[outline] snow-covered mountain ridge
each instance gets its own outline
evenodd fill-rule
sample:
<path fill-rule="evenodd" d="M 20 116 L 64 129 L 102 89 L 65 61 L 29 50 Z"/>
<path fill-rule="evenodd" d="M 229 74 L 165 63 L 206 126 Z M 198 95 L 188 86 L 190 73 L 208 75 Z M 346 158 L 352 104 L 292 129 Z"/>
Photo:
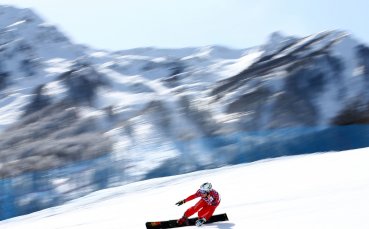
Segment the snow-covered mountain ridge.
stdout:
<path fill-rule="evenodd" d="M 192 161 L 194 165 L 181 168 L 183 172 L 202 167 L 225 164 L 221 155 L 228 143 L 222 139 L 224 144 L 217 143 L 210 147 L 204 140 L 241 132 L 275 130 L 283 128 L 312 127 L 365 123 L 369 120 L 367 115 L 369 96 L 367 90 L 369 71 L 369 48 L 343 31 L 326 31 L 301 38 L 285 36 L 274 32 L 266 44 L 242 50 L 235 50 L 217 46 L 194 48 L 172 49 L 141 48 L 109 52 L 75 44 L 55 27 L 48 24 L 28 9 L 0 6 L 0 129 L 2 136 L 0 143 L 1 156 L 0 173 L 4 176 L 13 175 L 39 168 L 48 168 L 62 165 L 71 161 L 87 159 L 113 151 L 117 158 L 124 159 L 132 173 L 144 174 L 170 160 Z M 33 161 L 37 166 L 24 168 L 19 159 Z M 217 152 L 216 161 L 206 156 Z M 50 155 L 49 160 L 40 159 L 39 155 Z M 80 144 L 81 138 L 88 149 Z M 54 145 L 62 146 L 56 151 Z"/>

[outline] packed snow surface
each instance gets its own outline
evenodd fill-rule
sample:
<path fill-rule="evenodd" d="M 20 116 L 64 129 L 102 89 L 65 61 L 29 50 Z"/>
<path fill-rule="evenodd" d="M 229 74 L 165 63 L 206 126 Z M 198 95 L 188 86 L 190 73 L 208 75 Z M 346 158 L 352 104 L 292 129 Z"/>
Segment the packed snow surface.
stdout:
<path fill-rule="evenodd" d="M 142 181 L 122 186 L 99 191 L 61 206 L 48 209 L 28 215 L 14 218 L 0 222 L 0 229 L 27 229 L 31 228 L 46 229 L 98 229 L 145 228 L 145 222 L 179 218 L 187 208 L 195 204 L 196 199 L 179 207 L 175 206 L 176 202 L 194 193 L 203 182 L 211 182 L 214 188 L 220 193 L 222 200 L 215 213 L 228 213 L 229 221 L 205 225 L 204 228 L 225 229 L 245 228 L 260 229 L 280 228 L 287 229 L 326 229 L 369 228 L 369 220 L 367 216 L 369 209 L 369 175 L 368 171 L 369 157 L 369 148 L 340 152 L 321 153 L 299 156 L 285 157 L 197 172 L 182 175 Z"/>

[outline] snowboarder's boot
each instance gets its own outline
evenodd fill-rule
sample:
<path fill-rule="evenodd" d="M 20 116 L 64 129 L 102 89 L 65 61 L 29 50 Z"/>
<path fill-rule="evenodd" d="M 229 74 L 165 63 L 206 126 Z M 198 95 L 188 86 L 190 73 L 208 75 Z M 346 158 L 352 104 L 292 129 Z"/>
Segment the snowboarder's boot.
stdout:
<path fill-rule="evenodd" d="M 178 225 L 189 225 L 188 218 L 184 215 L 183 217 L 178 220 L 177 221 Z"/>
<path fill-rule="evenodd" d="M 205 218 L 201 218 L 196 221 L 196 226 L 199 227 L 203 225 L 206 221 L 206 219 Z"/>

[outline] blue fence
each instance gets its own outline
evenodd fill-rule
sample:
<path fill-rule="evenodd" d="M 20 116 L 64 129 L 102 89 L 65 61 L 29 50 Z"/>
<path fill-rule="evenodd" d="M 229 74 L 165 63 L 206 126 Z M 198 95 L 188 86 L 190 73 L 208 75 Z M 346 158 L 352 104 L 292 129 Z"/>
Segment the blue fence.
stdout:
<path fill-rule="evenodd" d="M 198 170 L 218 167 L 224 165 L 231 165 L 251 162 L 268 158 L 305 154 L 320 152 L 339 151 L 367 147 L 369 146 L 369 125 L 353 125 L 349 126 L 291 128 L 272 130 L 260 131 L 236 133 L 219 136 L 215 136 L 199 140 L 176 143 L 185 151 L 191 151 L 191 145 L 199 145 L 200 140 L 207 149 L 212 154 L 207 157 L 211 160 L 211 165 L 196 165 L 197 167 L 192 166 L 192 170 Z M 145 178 L 146 179 L 183 173 L 182 167 L 187 167 L 188 160 L 181 158 L 175 160 L 171 160 L 154 169 L 148 173 Z"/>
<path fill-rule="evenodd" d="M 369 146 L 369 126 L 365 125 L 322 128 L 299 128 L 237 133 L 210 137 L 183 142 L 176 141 L 174 147 L 183 154 L 208 153 L 207 158 L 212 161 L 210 167 L 218 167 L 224 165 L 245 163 L 267 158 L 291 155 L 330 151 L 338 151 L 365 147 Z M 113 186 L 126 180 L 123 161 L 113 159 L 111 153 L 107 155 L 91 160 L 76 163 L 60 168 L 44 171 L 33 172 L 10 178 L 0 180 L 0 220 L 6 219 L 62 204 L 69 200 L 74 199 L 98 190 Z M 180 171 L 181 163 L 192 163 L 192 160 L 183 160 L 183 158 L 168 160 L 139 179 L 145 179 L 180 174 L 187 171 Z M 198 165 L 191 168 L 192 171 L 209 168 Z"/>
<path fill-rule="evenodd" d="M 215 148 L 221 149 L 220 143 L 225 141 L 224 145 L 237 144 L 237 149 L 227 160 L 227 164 L 236 164 L 250 162 L 263 159 L 284 156 L 306 154 L 318 152 L 339 151 L 367 147 L 369 146 L 369 125 L 352 125 L 348 126 L 320 127 L 298 128 L 290 128 L 274 130 L 238 133 L 225 137 L 221 136 L 217 139 L 209 139 L 210 144 L 216 144 Z"/>
<path fill-rule="evenodd" d="M 97 190 L 105 188 L 111 183 L 111 180 L 119 176 L 121 171 L 117 171 L 118 166 L 112 166 L 110 155 L 106 155 L 95 159 L 72 164 L 64 167 L 45 171 L 39 171 L 25 174 L 15 177 L 0 180 L 0 188 L 1 192 L 0 199 L 0 220 L 6 219 L 17 216 L 33 212 L 53 206 L 59 205 L 69 200 L 77 198 Z"/>

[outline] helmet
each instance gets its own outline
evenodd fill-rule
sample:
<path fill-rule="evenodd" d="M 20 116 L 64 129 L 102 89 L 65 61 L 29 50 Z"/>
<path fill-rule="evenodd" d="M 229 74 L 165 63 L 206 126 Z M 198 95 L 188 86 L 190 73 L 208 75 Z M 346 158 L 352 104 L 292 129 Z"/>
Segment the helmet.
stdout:
<path fill-rule="evenodd" d="M 205 183 L 203 183 L 200 187 L 200 191 L 206 192 L 210 192 L 212 188 L 212 184 L 207 182 Z"/>

